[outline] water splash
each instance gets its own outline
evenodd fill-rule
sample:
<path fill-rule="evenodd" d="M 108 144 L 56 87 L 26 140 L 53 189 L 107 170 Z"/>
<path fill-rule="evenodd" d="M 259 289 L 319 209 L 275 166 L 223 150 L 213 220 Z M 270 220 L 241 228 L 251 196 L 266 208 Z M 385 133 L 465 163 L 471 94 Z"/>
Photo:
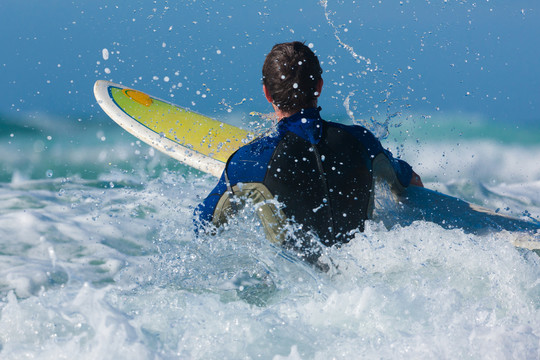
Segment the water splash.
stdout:
<path fill-rule="evenodd" d="M 390 107 L 393 103 L 390 99 L 391 92 L 387 90 L 382 93 L 385 93 L 385 98 L 381 101 L 387 105 L 386 117 L 384 121 L 379 121 L 372 116 L 368 119 L 364 119 L 356 118 L 354 114 L 355 107 L 350 103 L 357 90 L 353 90 L 348 93 L 343 102 L 347 114 L 354 124 L 360 125 L 371 131 L 376 136 L 381 139 L 386 139 L 389 134 L 389 127 L 392 119 L 401 114 L 398 112 L 391 112 Z M 334 36 L 340 45 L 354 58 L 357 63 L 365 63 L 365 69 L 355 77 L 359 78 L 369 72 L 375 72 L 379 70 L 378 65 L 373 63 L 370 59 L 357 53 L 352 46 L 344 42 L 340 35 L 339 27 L 335 25 L 335 24 L 331 18 L 332 13 L 328 8 L 328 0 L 323 0 L 319 3 L 324 9 L 324 13 L 328 24 L 332 27 Z M 389 88 L 393 88 L 393 84 L 388 84 Z"/>
<path fill-rule="evenodd" d="M 341 39 L 339 29 L 330 18 L 331 14 L 330 10 L 328 10 L 328 0 L 321 0 L 320 5 L 324 8 L 324 12 L 327 23 L 331 26 L 333 30 L 334 36 L 340 45 L 346 50 L 350 53 L 357 63 L 362 63 L 362 62 L 366 64 L 366 70 L 372 72 L 377 71 L 378 69 L 377 65 L 372 63 L 370 59 L 355 52 L 354 48 L 350 45 L 346 43 Z M 375 67 L 370 67 L 373 65 Z"/>
<path fill-rule="evenodd" d="M 368 119 L 356 118 L 354 114 L 354 108 L 351 104 L 351 98 L 355 95 L 355 91 L 350 91 L 343 102 L 347 114 L 354 124 L 362 126 L 372 132 L 377 138 L 381 139 L 385 139 L 388 137 L 390 124 L 392 119 L 402 114 L 398 112 L 393 113 L 387 112 L 387 116 L 383 122 L 376 120 L 373 116 Z"/>

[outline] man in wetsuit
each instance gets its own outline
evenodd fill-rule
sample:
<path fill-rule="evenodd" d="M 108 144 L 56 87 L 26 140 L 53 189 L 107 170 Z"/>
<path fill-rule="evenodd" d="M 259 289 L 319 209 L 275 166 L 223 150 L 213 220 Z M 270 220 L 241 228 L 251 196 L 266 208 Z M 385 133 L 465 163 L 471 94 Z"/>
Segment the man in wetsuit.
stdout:
<path fill-rule="evenodd" d="M 256 139 L 236 152 L 229 158 L 224 171 L 217 185 L 196 211 L 199 222 L 199 229 L 206 229 L 210 223 L 217 227 L 226 222 L 230 215 L 247 202 L 252 202 L 270 241 L 296 251 L 299 256 L 310 262 L 316 262 L 321 252 L 321 244 L 328 246 L 349 242 L 357 231 L 364 231 L 364 220 L 369 219 L 373 208 L 373 196 L 374 176 L 388 182 L 393 192 L 398 193 L 410 185 L 422 186 L 421 180 L 406 162 L 394 158 L 369 131 L 360 126 L 349 126 L 322 120 L 316 103 L 323 86 L 322 71 L 318 59 L 309 47 L 300 42 L 276 44 L 267 56 L 263 66 L 263 91 L 266 98 L 272 105 L 279 120 L 276 129 L 269 134 Z"/>

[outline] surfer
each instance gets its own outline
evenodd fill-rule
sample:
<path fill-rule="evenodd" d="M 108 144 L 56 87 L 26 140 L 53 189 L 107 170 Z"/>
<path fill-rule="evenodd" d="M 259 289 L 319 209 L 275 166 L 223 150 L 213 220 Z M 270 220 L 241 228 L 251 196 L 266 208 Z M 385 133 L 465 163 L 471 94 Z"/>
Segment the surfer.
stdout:
<path fill-rule="evenodd" d="M 373 208 L 373 190 L 375 178 L 387 182 L 394 193 L 401 193 L 408 185 L 423 186 L 420 178 L 405 161 L 394 158 L 390 152 L 384 149 L 378 139 L 366 129 L 360 126 L 350 126 L 322 120 L 317 103 L 323 87 L 322 70 L 317 57 L 308 46 L 300 42 L 276 44 L 266 57 L 262 70 L 264 95 L 271 104 L 279 120 L 275 129 L 270 133 L 258 138 L 238 150 L 229 158 L 218 184 L 196 210 L 198 229 L 216 228 L 225 223 L 232 214 L 247 203 L 252 203 L 270 241 L 293 250 L 306 261 L 316 263 L 323 247 L 350 242 L 355 233 L 364 230 L 364 221 L 370 218 Z"/>

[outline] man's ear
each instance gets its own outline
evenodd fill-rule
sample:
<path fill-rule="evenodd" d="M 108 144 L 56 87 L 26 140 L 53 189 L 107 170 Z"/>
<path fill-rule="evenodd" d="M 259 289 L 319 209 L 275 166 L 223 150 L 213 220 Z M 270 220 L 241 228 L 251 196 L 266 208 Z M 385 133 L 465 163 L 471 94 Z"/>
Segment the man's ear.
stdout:
<path fill-rule="evenodd" d="M 272 104 L 273 102 L 273 100 L 268 90 L 264 84 L 263 85 L 263 92 L 268 102 Z"/>
<path fill-rule="evenodd" d="M 324 83 L 322 77 L 318 82 L 316 88 L 317 93 L 316 97 L 319 97 L 322 91 L 322 88 Z"/>

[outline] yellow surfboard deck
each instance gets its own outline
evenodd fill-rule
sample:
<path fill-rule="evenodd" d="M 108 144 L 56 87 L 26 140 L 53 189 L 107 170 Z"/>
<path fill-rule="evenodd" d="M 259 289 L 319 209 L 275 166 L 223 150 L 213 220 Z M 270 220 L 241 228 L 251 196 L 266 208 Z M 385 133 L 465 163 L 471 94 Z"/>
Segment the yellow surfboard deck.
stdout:
<path fill-rule="evenodd" d="M 98 103 L 107 114 L 124 129 L 151 146 L 190 166 L 218 177 L 220 176 L 227 160 L 231 154 L 254 138 L 254 135 L 245 130 L 207 117 L 125 86 L 102 80 L 98 80 L 94 86 L 94 93 Z"/>

